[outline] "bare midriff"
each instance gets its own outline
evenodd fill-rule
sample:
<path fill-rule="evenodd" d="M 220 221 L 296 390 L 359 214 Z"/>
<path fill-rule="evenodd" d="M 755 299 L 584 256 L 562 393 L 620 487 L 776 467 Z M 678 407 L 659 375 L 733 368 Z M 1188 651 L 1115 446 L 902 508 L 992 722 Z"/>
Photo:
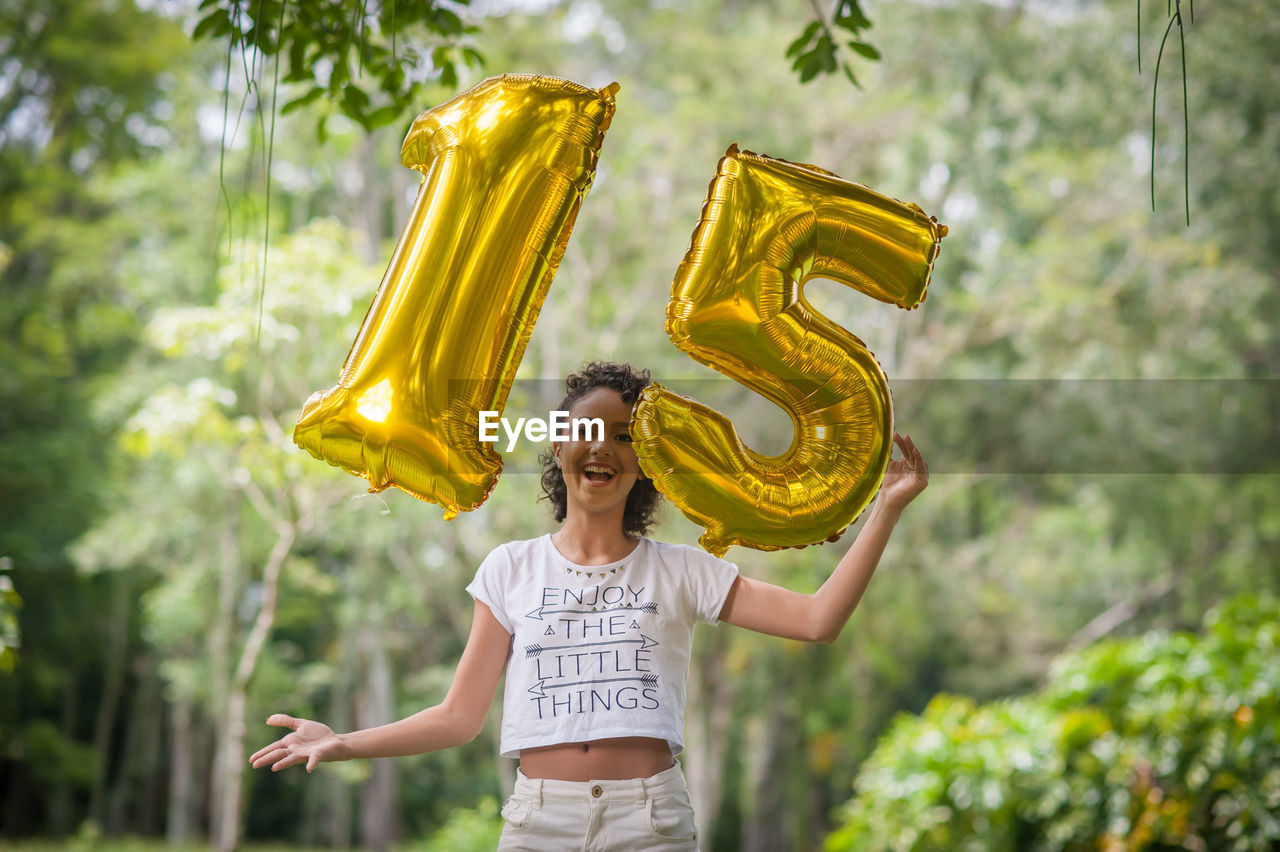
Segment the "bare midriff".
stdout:
<path fill-rule="evenodd" d="M 552 779 L 569 781 L 616 780 L 649 777 L 671 768 L 675 763 L 667 740 L 644 737 L 623 737 L 574 743 L 565 743 L 542 747 L 522 749 L 520 755 L 520 769 L 526 777 L 536 779 Z"/>

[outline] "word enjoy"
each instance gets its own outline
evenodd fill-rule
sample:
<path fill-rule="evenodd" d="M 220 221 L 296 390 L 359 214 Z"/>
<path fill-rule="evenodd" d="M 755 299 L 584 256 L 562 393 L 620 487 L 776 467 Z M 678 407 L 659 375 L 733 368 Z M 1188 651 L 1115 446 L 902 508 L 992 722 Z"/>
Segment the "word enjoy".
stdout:
<path fill-rule="evenodd" d="M 540 442 L 549 440 L 553 442 L 604 440 L 604 421 L 599 418 L 570 418 L 568 410 L 549 411 L 549 419 L 533 418 L 517 418 L 513 427 L 510 421 L 495 410 L 479 411 L 478 436 L 480 441 L 486 443 L 498 443 L 498 428 L 500 424 L 508 439 L 506 451 L 511 453 L 523 428 L 524 438 L 531 442 Z"/>

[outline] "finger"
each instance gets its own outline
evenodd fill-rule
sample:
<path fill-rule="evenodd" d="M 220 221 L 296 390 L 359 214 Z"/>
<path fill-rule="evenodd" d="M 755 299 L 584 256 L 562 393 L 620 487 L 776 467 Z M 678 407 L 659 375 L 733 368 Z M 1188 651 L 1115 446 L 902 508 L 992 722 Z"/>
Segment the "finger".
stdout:
<path fill-rule="evenodd" d="M 273 714 L 265 721 L 269 725 L 287 727 L 295 731 L 297 730 L 302 720 L 283 714 Z"/>
<path fill-rule="evenodd" d="M 271 764 L 280 759 L 289 756 L 289 751 L 284 748 L 279 748 L 255 757 L 252 763 L 252 767 L 256 769 L 266 765 Z"/>
<path fill-rule="evenodd" d="M 913 454 L 917 467 L 923 472 L 927 473 L 928 469 L 928 464 L 920 450 L 913 445 Z"/>
<path fill-rule="evenodd" d="M 285 768 L 303 763 L 309 759 L 307 755 L 295 752 L 290 754 L 285 755 L 282 759 L 272 765 L 272 771 L 277 772 Z"/>
<path fill-rule="evenodd" d="M 306 766 L 306 771 L 311 774 L 315 767 L 320 761 L 319 754 L 313 752 L 308 758 Z"/>
<path fill-rule="evenodd" d="M 918 467 L 919 463 L 922 459 L 920 452 L 909 435 L 903 435 L 901 445 L 903 449 L 904 457 L 912 462 L 913 466 Z"/>
<path fill-rule="evenodd" d="M 250 762 L 256 761 L 261 757 L 275 750 L 282 749 L 287 745 L 282 738 L 262 748 L 250 756 Z"/>

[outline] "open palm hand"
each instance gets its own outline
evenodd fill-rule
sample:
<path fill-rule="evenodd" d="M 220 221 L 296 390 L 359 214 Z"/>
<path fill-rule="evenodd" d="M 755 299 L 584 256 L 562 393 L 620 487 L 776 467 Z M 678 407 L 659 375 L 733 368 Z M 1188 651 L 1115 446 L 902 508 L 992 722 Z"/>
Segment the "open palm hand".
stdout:
<path fill-rule="evenodd" d="M 254 769 L 270 764 L 273 771 L 305 763 L 307 772 L 311 772 L 318 763 L 324 761 L 337 761 L 347 759 L 347 747 L 340 737 L 325 724 L 311 720 L 299 719 L 283 714 L 274 714 L 267 719 L 267 724 L 291 728 L 292 732 L 254 753 L 249 759 Z"/>

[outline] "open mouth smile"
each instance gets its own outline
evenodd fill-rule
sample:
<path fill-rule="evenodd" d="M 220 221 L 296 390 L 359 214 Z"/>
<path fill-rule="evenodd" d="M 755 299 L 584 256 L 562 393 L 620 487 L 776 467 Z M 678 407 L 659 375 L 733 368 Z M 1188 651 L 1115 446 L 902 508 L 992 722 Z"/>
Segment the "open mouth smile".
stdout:
<path fill-rule="evenodd" d="M 592 462 L 583 465 L 581 469 L 586 479 L 593 483 L 606 484 L 612 481 L 617 475 L 617 471 L 611 467 L 597 462 Z"/>

